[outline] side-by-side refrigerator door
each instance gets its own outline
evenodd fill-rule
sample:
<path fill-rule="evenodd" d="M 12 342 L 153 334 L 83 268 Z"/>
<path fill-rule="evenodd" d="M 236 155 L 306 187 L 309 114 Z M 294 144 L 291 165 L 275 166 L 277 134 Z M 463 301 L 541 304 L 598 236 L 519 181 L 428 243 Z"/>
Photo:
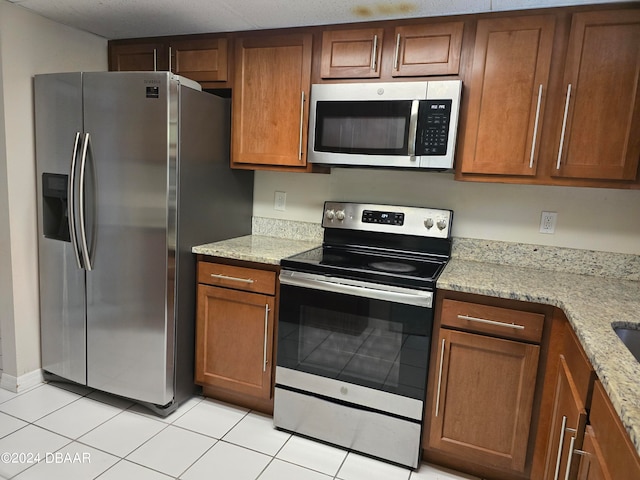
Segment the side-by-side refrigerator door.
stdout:
<path fill-rule="evenodd" d="M 168 75 L 149 73 L 84 73 L 84 103 L 85 131 L 90 135 L 86 170 L 87 224 L 91 264 L 87 276 L 87 343 L 88 385 L 107 392 L 158 405 L 165 405 L 173 400 L 174 338 L 172 306 L 175 233 L 171 238 L 170 229 L 175 223 L 175 162 L 178 121 L 169 119 L 170 113 L 177 111 L 176 106 L 171 107 L 168 97 Z"/>
<path fill-rule="evenodd" d="M 81 254 L 74 235 L 74 214 L 78 206 L 76 198 L 78 184 L 75 175 L 81 149 L 83 125 L 81 73 L 70 74 L 38 75 L 34 80 L 37 178 L 39 284 L 40 292 L 41 340 L 42 369 L 46 371 L 81 384 L 86 384 L 85 274 L 82 265 Z"/>

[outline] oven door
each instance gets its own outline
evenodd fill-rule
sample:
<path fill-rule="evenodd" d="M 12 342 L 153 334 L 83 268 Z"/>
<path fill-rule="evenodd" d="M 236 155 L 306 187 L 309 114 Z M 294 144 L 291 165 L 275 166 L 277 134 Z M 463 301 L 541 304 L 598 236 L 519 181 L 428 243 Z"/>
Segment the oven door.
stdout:
<path fill-rule="evenodd" d="M 284 270 L 281 275 L 276 382 L 281 384 L 306 378 L 302 373 L 337 381 L 336 385 L 348 384 L 363 387 L 363 391 L 377 391 L 422 402 L 425 397 L 428 362 L 433 320 L 433 292 L 408 289 Z M 344 397 L 344 390 L 358 390 L 338 388 L 336 394 L 341 400 L 350 401 Z M 390 396 L 382 393 L 379 397 L 383 408 Z M 325 385 L 322 394 L 332 395 Z M 416 417 L 402 412 L 398 415 Z M 423 413 L 415 412 L 420 419 Z M 378 408 L 375 403 L 369 408 Z"/>

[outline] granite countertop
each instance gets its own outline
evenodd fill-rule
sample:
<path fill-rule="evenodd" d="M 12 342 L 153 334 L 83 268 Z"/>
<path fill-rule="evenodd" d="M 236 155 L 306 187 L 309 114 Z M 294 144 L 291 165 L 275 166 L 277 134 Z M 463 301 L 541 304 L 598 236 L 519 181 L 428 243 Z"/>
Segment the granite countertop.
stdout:
<path fill-rule="evenodd" d="M 312 240 L 295 240 L 284 238 L 256 235 L 246 235 L 248 236 L 239 237 L 212 243 L 192 247 L 193 253 L 215 256 L 233 259 L 267 264 L 278 265 L 281 259 L 320 246 L 321 242 Z"/>
<path fill-rule="evenodd" d="M 564 311 L 625 427 L 636 449 L 640 455 L 640 364 L 627 349 L 614 332 L 612 325 L 634 326 L 640 329 L 640 281 L 588 275 L 500 264 L 457 258 L 452 258 L 440 276 L 436 286 L 440 289 L 450 290 L 552 305 Z"/>

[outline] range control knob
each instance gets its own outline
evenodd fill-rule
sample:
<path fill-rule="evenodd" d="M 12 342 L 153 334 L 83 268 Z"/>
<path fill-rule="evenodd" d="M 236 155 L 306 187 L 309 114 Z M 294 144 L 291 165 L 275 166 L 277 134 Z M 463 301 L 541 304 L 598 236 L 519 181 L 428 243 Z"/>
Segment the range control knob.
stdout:
<path fill-rule="evenodd" d="M 431 229 L 432 228 L 434 224 L 434 220 L 432 218 L 428 218 L 424 220 L 424 225 L 427 229 Z"/>
<path fill-rule="evenodd" d="M 441 219 L 437 221 L 437 224 L 436 224 L 439 230 L 443 230 L 447 227 L 447 223 L 445 219 Z"/>
<path fill-rule="evenodd" d="M 337 210 L 335 213 L 335 218 L 336 216 L 337 220 L 342 221 L 345 219 L 345 214 L 344 210 Z"/>
<path fill-rule="evenodd" d="M 333 220 L 335 217 L 335 211 L 332 209 L 327 209 L 325 213 L 325 217 L 329 220 Z"/>

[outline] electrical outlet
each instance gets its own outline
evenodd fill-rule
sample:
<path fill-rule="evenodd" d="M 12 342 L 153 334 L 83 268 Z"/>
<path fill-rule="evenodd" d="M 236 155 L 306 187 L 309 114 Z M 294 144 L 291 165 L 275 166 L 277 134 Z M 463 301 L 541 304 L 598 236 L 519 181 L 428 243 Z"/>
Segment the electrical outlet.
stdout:
<path fill-rule="evenodd" d="M 286 192 L 276 191 L 274 197 L 274 208 L 275 210 L 284 211 L 286 210 Z"/>
<path fill-rule="evenodd" d="M 557 212 L 547 212 L 543 211 L 541 215 L 540 228 L 538 232 L 548 234 L 554 234 L 557 220 Z"/>

